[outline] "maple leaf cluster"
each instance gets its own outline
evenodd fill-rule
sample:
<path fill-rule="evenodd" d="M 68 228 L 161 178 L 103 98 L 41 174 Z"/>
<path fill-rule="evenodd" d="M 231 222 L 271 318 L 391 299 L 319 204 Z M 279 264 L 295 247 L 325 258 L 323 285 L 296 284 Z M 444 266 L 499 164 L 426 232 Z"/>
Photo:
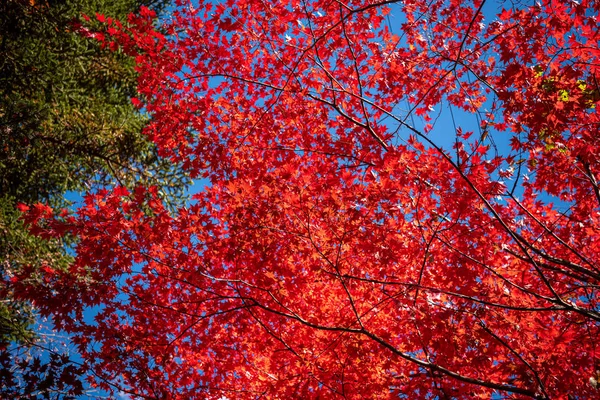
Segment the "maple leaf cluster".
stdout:
<path fill-rule="evenodd" d="M 600 225 L 598 79 L 600 72 L 597 1 L 542 0 L 531 4 L 496 4 L 486 1 L 233 1 L 178 3 L 169 22 L 159 31 L 146 10 L 123 25 L 111 23 L 114 41 L 136 57 L 139 75 L 137 104 L 153 117 L 145 132 L 163 156 L 183 165 L 192 177 L 208 182 L 190 204 L 174 213 L 167 212 L 154 188 L 92 192 L 74 215 L 61 219 L 60 228 L 79 238 L 71 271 L 54 271 L 46 286 L 27 287 L 25 276 L 14 280 L 15 292 L 30 298 L 64 330 L 70 333 L 95 374 L 92 383 L 103 388 L 120 387 L 150 398 L 490 398 L 592 398 L 596 395 L 600 311 L 598 304 Z M 93 323 L 82 316 L 92 306 L 96 314 Z"/>

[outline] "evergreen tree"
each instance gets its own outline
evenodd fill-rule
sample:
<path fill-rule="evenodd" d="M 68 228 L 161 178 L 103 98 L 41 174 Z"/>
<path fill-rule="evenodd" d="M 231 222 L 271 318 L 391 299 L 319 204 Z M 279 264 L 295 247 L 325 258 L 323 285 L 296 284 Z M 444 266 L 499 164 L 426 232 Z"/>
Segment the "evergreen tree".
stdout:
<path fill-rule="evenodd" d="M 67 207 L 66 193 L 94 190 L 101 187 L 119 185 L 130 187 L 140 184 L 157 186 L 171 207 L 175 207 L 182 198 L 182 187 L 187 178 L 170 162 L 159 157 L 155 147 L 141 134 L 147 118 L 132 105 L 130 99 L 136 95 L 136 73 L 133 59 L 125 54 L 105 47 L 98 39 L 104 27 L 84 16 L 100 14 L 125 21 L 127 16 L 143 5 L 160 11 L 165 5 L 165 1 L 139 0 L 52 0 L 46 1 L 24 0 L 7 0 L 0 3 L 0 147 L 0 272 L 9 282 L 11 274 L 22 268 L 41 268 L 44 264 L 60 270 L 68 267 L 70 259 L 66 249 L 73 243 L 43 240 L 30 235 L 19 219 L 18 203 L 44 202 L 56 208 Z M 30 326 L 34 318 L 33 305 L 19 300 L 11 288 L 6 286 L 0 288 L 0 348 L 4 353 L 15 346 L 27 347 L 34 343 L 35 335 Z M 8 357 L 3 353 L 1 363 L 0 387 L 17 387 L 27 374 L 21 371 L 21 378 L 17 379 L 13 369 L 7 367 Z M 31 395 L 33 388 L 28 384 L 25 389 L 0 393 L 9 396 Z M 45 392 L 60 389 L 50 385 Z"/>

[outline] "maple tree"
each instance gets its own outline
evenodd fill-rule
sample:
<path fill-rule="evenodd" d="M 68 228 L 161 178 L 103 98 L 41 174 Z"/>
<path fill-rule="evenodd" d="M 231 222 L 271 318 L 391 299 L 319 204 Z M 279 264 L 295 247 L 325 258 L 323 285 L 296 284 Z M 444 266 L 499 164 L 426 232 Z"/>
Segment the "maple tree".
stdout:
<path fill-rule="evenodd" d="M 49 238 L 70 233 L 78 238 L 75 260 L 67 273 L 46 268 L 40 285 L 26 285 L 29 270 L 23 271 L 9 282 L 20 297 L 34 299 L 44 315 L 52 315 L 56 327 L 70 333 L 92 372 L 91 384 L 146 398 L 340 398 L 489 398 L 590 398 L 598 395 L 600 356 L 597 351 L 600 315 L 598 304 L 600 225 L 598 89 L 599 85 L 598 1 L 542 0 L 534 3 L 494 4 L 488 1 L 287 1 L 233 1 L 178 3 L 161 31 L 152 26 L 153 13 L 145 9 L 128 19 L 128 28 L 113 20 L 105 21 L 111 35 L 103 43 L 136 56 L 139 98 L 133 101 L 153 117 L 145 132 L 163 155 L 180 164 L 194 177 L 209 182 L 187 206 L 169 214 L 153 188 L 101 190 L 86 195 L 85 204 L 72 215 L 58 215 L 46 206 L 21 207 L 33 232 Z M 92 308 L 95 321 L 83 316 Z"/>

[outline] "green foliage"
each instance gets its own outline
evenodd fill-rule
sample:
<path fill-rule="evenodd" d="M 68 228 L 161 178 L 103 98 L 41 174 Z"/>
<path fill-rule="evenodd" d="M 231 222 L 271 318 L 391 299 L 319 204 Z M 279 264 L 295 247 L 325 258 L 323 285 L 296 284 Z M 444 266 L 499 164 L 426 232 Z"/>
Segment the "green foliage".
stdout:
<path fill-rule="evenodd" d="M 81 25 L 81 15 L 100 13 L 123 19 L 128 12 L 134 11 L 139 4 L 130 0 L 107 2 L 91 0 L 59 1 L 51 4 L 10 0 L 0 5 L 0 12 L 4 17 L 0 30 L 2 54 L 6 55 L 0 62 L 0 191 L 20 201 L 31 202 L 45 200 L 59 206 L 64 192 L 87 190 L 99 185 L 116 184 L 131 186 L 137 183 L 158 184 L 166 183 L 167 191 L 177 197 L 181 176 L 177 176 L 175 169 L 158 159 L 155 149 L 140 133 L 146 118 L 132 106 L 129 99 L 135 95 L 136 77 L 132 59 L 125 55 L 105 48 L 96 39 L 83 37 L 77 30 Z M 84 27 L 93 32 L 94 26 Z"/>
<path fill-rule="evenodd" d="M 37 268 L 44 263 L 55 268 L 66 268 L 71 258 L 65 253 L 65 243 L 49 242 L 31 236 L 19 220 L 15 206 L 19 203 L 46 202 L 55 208 L 69 205 L 64 196 L 69 191 L 81 192 L 108 185 L 134 186 L 140 184 L 158 186 L 169 206 L 176 207 L 183 199 L 183 188 L 187 179 L 176 166 L 159 158 L 155 147 L 141 133 L 147 118 L 131 104 L 130 98 L 136 94 L 136 73 L 133 60 L 127 55 L 103 47 L 102 43 L 93 37 L 93 33 L 104 28 L 100 24 L 87 21 L 82 15 L 93 16 L 97 13 L 123 20 L 142 5 L 160 9 L 165 6 L 165 1 L 103 0 L 8 0 L 0 2 L 0 82 L 0 194 L 0 275 L 8 282 L 12 273 L 25 265 Z M 0 346 L 12 341 L 26 343 L 35 336 L 29 329 L 33 314 L 31 306 L 16 301 L 9 287 L 0 287 Z"/>
<path fill-rule="evenodd" d="M 0 303 L 0 348 L 6 347 L 9 343 L 14 342 L 26 343 L 31 341 L 34 337 L 34 332 L 28 327 L 33 323 L 34 315 L 30 305 L 27 303 L 16 301 L 9 297 Z"/>
<path fill-rule="evenodd" d="M 51 265 L 55 268 L 65 269 L 71 260 L 68 255 L 64 254 L 62 242 L 44 240 L 30 234 L 19 218 L 19 212 L 14 209 L 14 200 L 3 196 L 0 200 L 0 247 L 2 251 L 0 261 L 1 269 L 5 281 L 9 281 L 20 266 L 27 265 L 36 268 L 46 265 Z M 0 289 L 3 298 L 0 303 L 0 348 L 4 347 L 11 342 L 18 342 L 25 343 L 29 342 L 34 338 L 34 334 L 29 330 L 29 326 L 33 321 L 33 311 L 31 305 L 15 300 L 11 287 L 3 285 Z"/>

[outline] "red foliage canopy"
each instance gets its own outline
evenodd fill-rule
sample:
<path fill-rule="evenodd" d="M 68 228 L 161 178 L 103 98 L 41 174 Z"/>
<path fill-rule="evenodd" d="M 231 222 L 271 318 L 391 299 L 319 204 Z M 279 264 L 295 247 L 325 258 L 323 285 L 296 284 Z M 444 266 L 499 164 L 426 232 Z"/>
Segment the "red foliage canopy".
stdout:
<path fill-rule="evenodd" d="M 14 283 L 63 329 L 71 333 L 101 386 L 115 385 L 147 398 L 488 398 L 493 394 L 514 398 L 589 398 L 597 396 L 600 270 L 599 115 L 595 107 L 600 97 L 599 1 L 544 0 L 516 4 L 450 0 L 402 1 L 230 0 L 179 5 L 162 31 L 153 30 L 149 11 L 130 19 L 128 28 L 109 20 L 113 43 L 137 55 L 140 99 L 135 101 L 153 117 L 147 133 L 165 156 L 182 163 L 193 176 L 211 182 L 175 215 L 167 213 L 152 188 L 129 193 L 122 189 L 91 194 L 75 215 L 52 222 L 45 211 L 32 216 L 49 235 L 66 231 L 78 236 L 77 257 L 69 273 L 50 271 L 43 287 L 27 287 L 25 271 Z M 93 324 L 82 314 L 93 305 L 97 315 Z"/>

